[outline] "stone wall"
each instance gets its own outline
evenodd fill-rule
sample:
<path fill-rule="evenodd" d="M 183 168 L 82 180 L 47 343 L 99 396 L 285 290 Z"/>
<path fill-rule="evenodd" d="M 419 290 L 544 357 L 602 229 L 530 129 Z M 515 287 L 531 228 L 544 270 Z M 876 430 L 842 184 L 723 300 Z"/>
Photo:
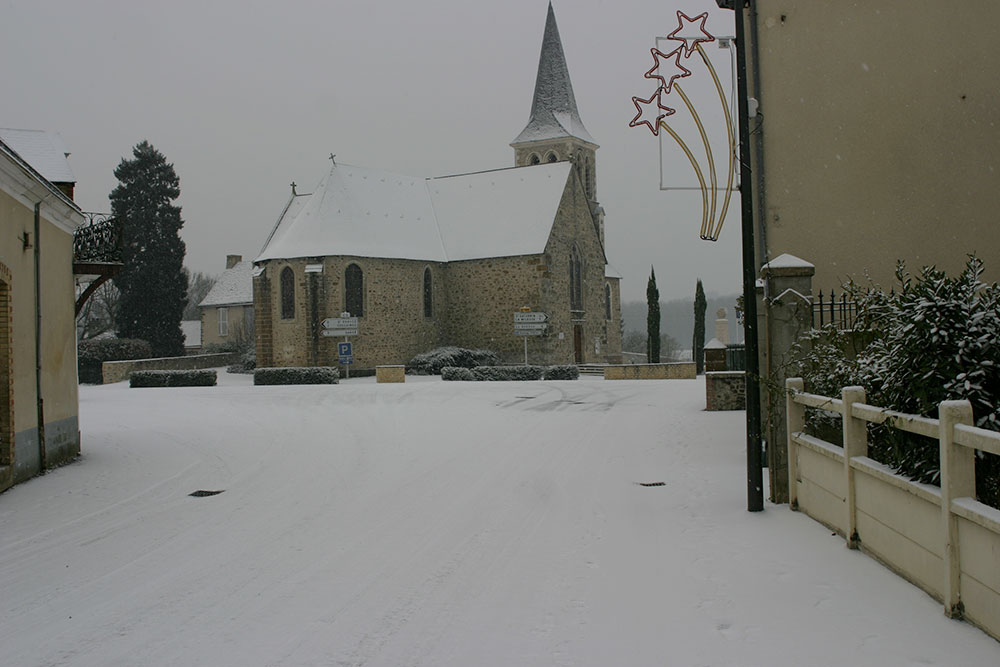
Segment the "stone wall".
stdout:
<path fill-rule="evenodd" d="M 707 371 L 705 375 L 706 391 L 706 410 L 713 411 L 744 410 L 746 406 L 746 386 L 745 373 L 741 371 Z"/>
<path fill-rule="evenodd" d="M 673 362 L 671 363 L 610 365 L 604 368 L 604 380 L 649 379 L 693 379 L 697 378 L 695 362 Z"/>
<path fill-rule="evenodd" d="M 240 355 L 236 353 L 222 353 L 220 354 L 208 354 L 120 361 L 109 361 L 102 364 L 103 383 L 108 384 L 127 380 L 132 371 L 153 370 L 188 370 L 220 367 L 235 363 Z"/>

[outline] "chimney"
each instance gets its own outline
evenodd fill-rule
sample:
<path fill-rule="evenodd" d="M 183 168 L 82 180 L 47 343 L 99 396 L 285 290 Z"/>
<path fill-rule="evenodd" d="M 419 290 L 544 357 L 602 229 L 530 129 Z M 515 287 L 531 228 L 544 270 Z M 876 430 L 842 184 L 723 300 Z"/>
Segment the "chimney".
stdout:
<path fill-rule="evenodd" d="M 226 262 L 226 270 L 230 269 L 242 261 L 242 255 L 227 255 Z"/>

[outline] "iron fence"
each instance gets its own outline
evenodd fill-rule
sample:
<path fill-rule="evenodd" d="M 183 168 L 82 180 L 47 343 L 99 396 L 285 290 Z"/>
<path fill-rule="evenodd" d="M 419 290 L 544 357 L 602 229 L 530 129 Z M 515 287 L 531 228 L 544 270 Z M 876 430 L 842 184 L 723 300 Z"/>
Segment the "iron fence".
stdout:
<path fill-rule="evenodd" d="M 88 222 L 78 228 L 74 234 L 74 261 L 81 263 L 109 263 L 122 261 L 122 245 L 121 226 L 118 220 L 109 214 L 91 213 L 84 213 L 88 218 Z"/>
<path fill-rule="evenodd" d="M 821 290 L 813 300 L 812 307 L 812 326 L 818 328 L 831 324 L 840 330 L 853 329 L 857 314 L 857 305 L 845 291 L 838 297 L 832 289 L 826 298 Z"/>

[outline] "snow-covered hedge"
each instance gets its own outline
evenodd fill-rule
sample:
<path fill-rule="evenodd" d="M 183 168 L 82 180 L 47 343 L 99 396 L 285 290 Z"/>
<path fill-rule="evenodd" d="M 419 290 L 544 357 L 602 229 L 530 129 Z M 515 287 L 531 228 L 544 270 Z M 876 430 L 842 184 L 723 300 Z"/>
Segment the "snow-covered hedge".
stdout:
<path fill-rule="evenodd" d="M 239 374 L 250 374 L 254 372 L 256 368 L 256 352 L 252 350 L 241 355 L 238 361 L 227 368 L 227 372 Z"/>
<path fill-rule="evenodd" d="M 448 366 L 441 369 L 441 378 L 445 381 L 474 381 L 477 379 L 471 369 L 463 367 Z"/>
<path fill-rule="evenodd" d="M 215 370 L 207 369 L 197 370 L 168 370 L 134 371 L 129 376 L 130 387 L 136 388 L 143 387 L 182 387 L 215 386 L 217 381 L 217 375 Z"/>
<path fill-rule="evenodd" d="M 454 367 L 473 368 L 479 366 L 488 366 L 499 365 L 501 361 L 498 355 L 492 351 L 480 349 L 473 350 L 451 346 L 443 347 L 415 356 L 407 365 L 407 372 L 424 375 L 433 374 L 441 374 L 443 367 Z"/>
<path fill-rule="evenodd" d="M 81 383 L 99 384 L 103 383 L 102 364 L 106 361 L 116 361 L 151 358 L 152 354 L 151 346 L 147 341 L 139 339 L 107 338 L 95 340 L 81 341 L 78 346 L 78 376 Z"/>
<path fill-rule="evenodd" d="M 272 367 L 270 368 L 259 368 L 254 371 L 254 385 L 287 385 L 310 384 L 339 384 L 339 370 L 335 367 Z"/>
<path fill-rule="evenodd" d="M 580 374 L 578 366 L 572 365 L 554 365 L 546 368 L 543 379 L 548 380 L 577 380 Z"/>

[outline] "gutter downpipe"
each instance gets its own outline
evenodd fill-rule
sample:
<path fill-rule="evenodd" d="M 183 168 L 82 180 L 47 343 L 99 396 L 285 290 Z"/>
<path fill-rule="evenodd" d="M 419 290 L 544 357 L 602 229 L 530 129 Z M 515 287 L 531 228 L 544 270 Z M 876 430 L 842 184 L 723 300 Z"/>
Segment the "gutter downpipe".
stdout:
<path fill-rule="evenodd" d="M 44 473 L 47 467 L 46 454 L 45 431 L 44 411 L 42 389 L 42 343 L 41 332 L 42 318 L 40 256 L 40 210 L 41 202 L 34 204 L 34 279 L 35 301 L 35 354 L 36 398 L 39 465 L 39 473 Z"/>
<path fill-rule="evenodd" d="M 745 342 L 746 346 L 746 378 L 747 460 L 747 508 L 751 513 L 764 510 L 763 493 L 763 472 L 761 428 L 759 357 L 756 287 L 757 269 L 754 235 L 755 224 L 752 191 L 753 176 L 750 164 L 749 116 L 746 59 L 745 18 L 744 9 L 748 6 L 754 11 L 754 0 L 716 0 L 719 7 L 734 10 L 736 39 L 739 130 L 740 138 L 740 181 Z"/>

